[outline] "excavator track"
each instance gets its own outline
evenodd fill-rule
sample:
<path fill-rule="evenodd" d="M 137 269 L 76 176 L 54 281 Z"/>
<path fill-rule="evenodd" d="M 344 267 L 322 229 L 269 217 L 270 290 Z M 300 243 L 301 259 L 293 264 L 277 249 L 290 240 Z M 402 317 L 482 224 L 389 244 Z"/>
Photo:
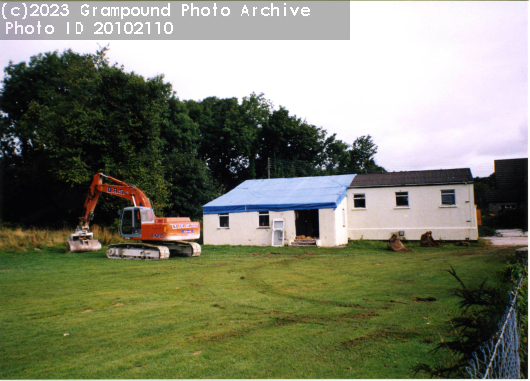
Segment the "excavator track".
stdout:
<path fill-rule="evenodd" d="M 166 246 L 143 243 L 126 243 L 124 244 L 113 244 L 108 246 L 107 251 L 107 257 L 111 259 L 127 259 L 150 260 L 165 260 L 169 258 L 169 248 Z"/>
<path fill-rule="evenodd" d="M 146 244 L 158 246 L 163 246 L 168 248 L 171 256 L 191 257 L 195 257 L 200 256 L 201 252 L 201 246 L 197 243 L 188 241 L 176 240 L 174 241 L 161 241 L 163 242 L 155 241 L 142 241 Z"/>
<path fill-rule="evenodd" d="M 201 252 L 201 247 L 198 243 L 194 242 L 184 241 L 173 241 L 177 244 L 178 248 L 176 250 L 177 253 L 184 256 L 191 257 L 200 256 Z M 169 248 L 172 250 L 173 248 L 174 247 Z"/>

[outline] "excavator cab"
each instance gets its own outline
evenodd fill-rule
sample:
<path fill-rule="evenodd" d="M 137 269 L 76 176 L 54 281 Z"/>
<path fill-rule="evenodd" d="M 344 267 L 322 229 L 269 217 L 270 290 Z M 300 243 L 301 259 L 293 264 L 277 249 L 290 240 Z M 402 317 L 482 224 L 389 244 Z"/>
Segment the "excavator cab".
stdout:
<path fill-rule="evenodd" d="M 152 208 L 144 207 L 128 207 L 123 210 L 121 217 L 120 231 L 120 235 L 125 238 L 141 237 L 141 233 L 142 223 L 154 221 L 154 213 Z"/>

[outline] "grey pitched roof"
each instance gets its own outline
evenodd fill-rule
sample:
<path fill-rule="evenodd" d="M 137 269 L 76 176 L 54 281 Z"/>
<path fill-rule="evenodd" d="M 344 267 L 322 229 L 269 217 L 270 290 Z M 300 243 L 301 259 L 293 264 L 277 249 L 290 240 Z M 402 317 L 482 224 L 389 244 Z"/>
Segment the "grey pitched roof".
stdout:
<path fill-rule="evenodd" d="M 435 170 L 413 171 L 365 174 L 358 174 L 352 181 L 349 188 L 362 187 L 404 186 L 409 185 L 415 186 L 422 185 L 465 183 L 469 183 L 473 182 L 473 177 L 469 168 L 462 168 L 458 169 L 447 169 Z"/>

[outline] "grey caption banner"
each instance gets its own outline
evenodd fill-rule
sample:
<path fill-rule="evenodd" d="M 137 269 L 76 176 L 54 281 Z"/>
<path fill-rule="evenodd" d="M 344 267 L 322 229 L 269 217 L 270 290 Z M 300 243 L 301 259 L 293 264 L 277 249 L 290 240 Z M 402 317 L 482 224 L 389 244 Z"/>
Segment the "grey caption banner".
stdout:
<path fill-rule="evenodd" d="M 123 40 L 350 40 L 350 1 L 268 1 L 222 1 L 218 2 L 202 1 L 196 2 L 174 1 L 167 2 L 157 1 L 80 1 L 76 2 L 1 2 L 0 16 L 1 20 L 0 40 L 95 40 L 100 39 Z"/>

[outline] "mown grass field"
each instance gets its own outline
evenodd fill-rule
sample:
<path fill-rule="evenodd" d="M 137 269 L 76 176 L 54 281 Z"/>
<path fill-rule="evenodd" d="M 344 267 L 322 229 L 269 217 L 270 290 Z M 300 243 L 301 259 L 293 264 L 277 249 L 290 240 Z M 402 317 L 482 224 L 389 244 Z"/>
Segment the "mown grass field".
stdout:
<path fill-rule="evenodd" d="M 407 244 L 415 250 L 407 253 L 386 252 L 384 243 L 353 242 L 346 248 L 203 247 L 202 256 L 193 258 L 174 258 L 158 262 L 106 259 L 105 252 L 66 254 L 64 245 L 25 251 L 0 250 L 0 379 L 162 378 L 402 378 L 423 377 L 412 372 L 413 365 L 452 360 L 449 351 L 432 352 L 440 340 L 455 335 L 448 318 L 459 314 L 453 290 L 458 284 L 446 271 L 452 265 L 464 282 L 477 286 L 486 276 L 493 282 L 514 250 L 479 246 L 463 247 L 447 244 L 440 248 L 422 248 L 417 244 Z"/>

